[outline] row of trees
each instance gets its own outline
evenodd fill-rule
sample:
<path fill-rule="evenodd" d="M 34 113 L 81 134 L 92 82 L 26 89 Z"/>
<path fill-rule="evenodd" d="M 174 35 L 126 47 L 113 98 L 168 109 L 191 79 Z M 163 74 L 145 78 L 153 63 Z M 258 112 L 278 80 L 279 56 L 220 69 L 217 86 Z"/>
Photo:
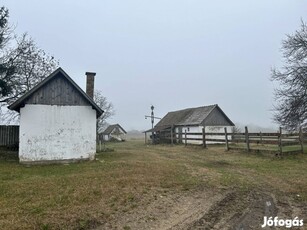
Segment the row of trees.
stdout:
<path fill-rule="evenodd" d="M 0 115 L 2 122 L 13 122 L 18 120 L 18 113 L 8 110 L 7 106 L 13 102 L 28 91 L 39 82 L 41 81 L 59 66 L 59 62 L 52 56 L 47 54 L 43 49 L 39 48 L 31 37 L 26 33 L 19 36 L 14 32 L 14 27 L 9 24 L 9 10 L 2 6 L 0 9 Z M 101 91 L 95 91 L 95 102 L 106 112 L 99 118 L 98 123 L 99 129 L 106 125 L 106 119 L 110 118 L 114 113 L 113 105 L 102 95 Z"/>

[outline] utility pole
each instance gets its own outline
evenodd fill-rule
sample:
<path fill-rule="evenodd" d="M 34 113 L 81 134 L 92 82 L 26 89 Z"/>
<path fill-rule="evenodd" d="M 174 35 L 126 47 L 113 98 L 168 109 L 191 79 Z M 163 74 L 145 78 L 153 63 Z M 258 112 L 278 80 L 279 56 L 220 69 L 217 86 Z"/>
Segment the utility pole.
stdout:
<path fill-rule="evenodd" d="M 155 142 L 154 133 L 154 120 L 156 119 L 160 119 L 162 118 L 155 117 L 154 114 L 154 107 L 152 104 L 151 109 L 151 114 L 150 116 L 146 115 L 145 114 L 145 119 L 150 118 L 151 118 L 152 130 L 152 144 L 156 143 Z"/>

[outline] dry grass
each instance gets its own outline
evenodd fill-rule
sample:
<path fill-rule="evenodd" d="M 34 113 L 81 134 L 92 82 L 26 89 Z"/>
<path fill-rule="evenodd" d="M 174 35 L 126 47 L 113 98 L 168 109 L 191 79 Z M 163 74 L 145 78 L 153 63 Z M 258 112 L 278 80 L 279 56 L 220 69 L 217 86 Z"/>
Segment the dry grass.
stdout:
<path fill-rule="evenodd" d="M 234 189 L 248 190 L 254 188 L 266 189 L 276 193 L 285 194 L 299 201 L 307 201 L 307 155 L 299 155 L 286 157 L 282 159 L 259 155 L 234 152 L 225 152 L 223 148 L 217 147 L 207 149 L 191 146 L 176 146 L 172 147 L 167 145 L 145 146 L 142 141 L 133 141 L 119 143 L 110 143 L 107 147 L 115 151 L 99 153 L 96 161 L 65 165 L 52 165 L 27 167 L 19 164 L 15 161 L 0 160 L 0 229 L 88 229 L 99 225 L 111 219 L 116 214 L 133 210 L 137 206 L 155 202 L 155 193 L 184 193 L 200 187 L 217 190 Z"/>

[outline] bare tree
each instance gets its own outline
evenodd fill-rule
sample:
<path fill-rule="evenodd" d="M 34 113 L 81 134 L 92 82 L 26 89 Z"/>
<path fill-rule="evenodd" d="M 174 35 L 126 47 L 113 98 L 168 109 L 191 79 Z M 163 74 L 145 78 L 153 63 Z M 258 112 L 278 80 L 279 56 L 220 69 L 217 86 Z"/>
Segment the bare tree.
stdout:
<path fill-rule="evenodd" d="M 104 97 L 101 91 L 95 91 L 94 94 L 94 99 L 95 103 L 105 112 L 97 119 L 97 126 L 98 133 L 102 131 L 107 125 L 107 124 L 106 120 L 112 117 L 115 113 L 114 108 L 112 103 L 108 101 L 106 97 Z"/>
<path fill-rule="evenodd" d="M 11 122 L 18 118 L 18 114 L 12 111 L 7 110 L 6 107 L 28 91 L 39 82 L 49 75 L 58 65 L 58 61 L 51 56 L 45 53 L 45 51 L 38 47 L 32 38 L 25 33 L 20 37 L 14 34 L 12 29 L 8 26 L 8 10 L 3 7 L 0 10 L 0 43 L 2 34 L 3 41 L 0 45 L 0 86 L 1 90 L 0 105 L 0 114 L 2 121 Z M 4 20 L 1 24 L 1 19 Z"/>
<path fill-rule="evenodd" d="M 3 62 L 3 57 L 5 52 L 4 47 L 6 47 L 6 46 L 11 38 L 10 36 L 11 34 L 11 30 L 8 24 L 8 11 L 5 7 L 1 7 L 0 10 L 0 62 L 0 72 L 1 76 L 4 72 L 10 72 L 10 70 Z M 5 80 L 1 79 L 0 80 L 0 94 L 1 96 L 5 96 L 10 92 L 10 88 Z"/>
<path fill-rule="evenodd" d="M 237 126 L 234 126 L 231 128 L 231 132 L 235 134 L 238 133 L 242 133 L 242 132 L 241 128 Z"/>
<path fill-rule="evenodd" d="M 283 57 L 285 61 L 285 64 L 281 70 L 273 69 L 271 79 L 280 83 L 280 87 L 275 90 L 275 97 L 276 101 L 274 119 L 275 121 L 288 130 L 295 130 L 300 126 L 307 128 L 307 28 L 306 24 L 302 20 L 301 28 L 292 35 L 287 35 L 286 39 L 282 42 Z"/>

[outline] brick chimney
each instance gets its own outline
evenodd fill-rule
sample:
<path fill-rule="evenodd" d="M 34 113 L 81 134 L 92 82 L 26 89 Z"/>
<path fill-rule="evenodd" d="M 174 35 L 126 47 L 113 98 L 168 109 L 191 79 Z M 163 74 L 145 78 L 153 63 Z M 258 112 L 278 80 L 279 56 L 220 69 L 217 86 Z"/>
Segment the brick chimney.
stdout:
<path fill-rule="evenodd" d="M 96 74 L 97 73 L 91 72 L 87 72 L 85 73 L 87 77 L 86 88 L 86 92 L 89 97 L 93 99 L 94 95 L 94 78 Z"/>

